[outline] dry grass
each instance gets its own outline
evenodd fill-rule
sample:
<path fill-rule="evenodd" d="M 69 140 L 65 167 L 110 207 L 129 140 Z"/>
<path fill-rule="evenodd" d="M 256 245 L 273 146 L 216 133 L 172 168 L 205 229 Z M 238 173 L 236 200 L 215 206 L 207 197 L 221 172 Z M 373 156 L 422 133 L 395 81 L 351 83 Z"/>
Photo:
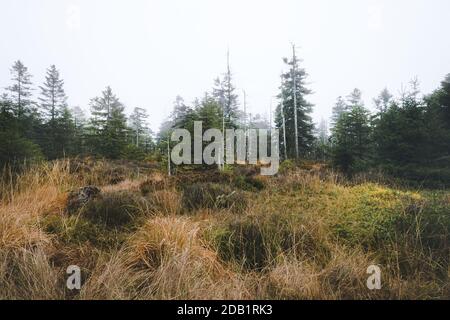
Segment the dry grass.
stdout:
<path fill-rule="evenodd" d="M 450 297 L 449 274 L 449 220 L 448 215 L 450 195 L 446 191 L 434 192 L 401 191 L 366 181 L 346 183 L 339 175 L 324 171 L 322 167 L 312 165 L 310 170 L 290 168 L 281 176 L 263 179 L 264 189 L 257 192 L 244 192 L 248 206 L 240 212 L 228 208 L 204 208 L 186 211 L 182 203 L 183 194 L 170 179 L 161 174 L 126 176 L 118 182 L 118 170 L 105 163 L 78 164 L 75 170 L 70 160 L 40 165 L 14 178 L 9 172 L 1 181 L 0 231 L 0 299 L 381 299 L 441 299 Z M 69 191 L 96 181 L 105 197 L 127 194 L 129 199 L 140 199 L 139 218 L 134 218 L 133 227 L 111 226 L 106 228 L 91 221 L 81 212 L 71 217 L 66 212 L 66 198 Z M 65 287 L 65 268 L 72 264 L 80 265 L 83 273 L 83 286 L 81 292 L 70 292 Z M 382 272 L 382 291 L 369 291 L 366 286 L 366 268 L 372 264 L 380 265 Z M 226 188 L 234 188 L 232 178 Z M 185 177 L 184 188 L 190 179 Z"/>

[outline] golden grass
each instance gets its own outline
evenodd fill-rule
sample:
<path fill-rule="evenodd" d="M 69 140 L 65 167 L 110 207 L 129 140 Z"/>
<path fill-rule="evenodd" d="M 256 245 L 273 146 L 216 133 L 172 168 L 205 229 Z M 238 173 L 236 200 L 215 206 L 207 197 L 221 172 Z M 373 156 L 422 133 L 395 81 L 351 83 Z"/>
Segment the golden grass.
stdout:
<path fill-rule="evenodd" d="M 438 214 L 450 206 L 448 192 L 441 192 L 437 206 L 433 206 L 422 192 L 400 191 L 370 182 L 344 183 L 339 175 L 323 171 L 323 167 L 312 165 L 310 171 L 291 169 L 279 177 L 261 178 L 266 188 L 259 192 L 245 193 L 249 204 L 245 212 L 237 213 L 231 210 L 199 209 L 187 215 L 182 203 L 182 193 L 176 189 L 171 180 L 159 173 L 133 178 L 129 176 L 119 183 L 108 185 L 111 177 L 94 171 L 115 172 L 104 163 L 94 163 L 91 171 L 74 170 L 71 160 L 42 164 L 14 178 L 3 179 L 1 183 L 0 232 L 0 299 L 381 299 L 441 299 L 450 297 L 448 257 L 448 220 Z M 134 223 L 133 228 L 113 229 L 94 228 L 102 239 L 118 245 L 101 247 L 80 236 L 80 240 L 70 242 L 74 232 L 92 232 L 74 228 L 85 228 L 90 222 L 82 217 L 68 217 L 65 209 L 67 192 L 95 181 L 105 194 L 127 192 L 145 200 L 144 214 Z M 240 248 L 248 241 L 268 254 L 261 260 L 262 268 L 244 268 L 245 260 L 251 258 L 248 251 L 223 253 L 223 248 Z M 65 287 L 65 268 L 70 264 L 80 265 L 83 271 L 83 286 L 81 292 L 69 292 Z M 372 292 L 366 288 L 366 269 L 373 263 L 382 267 L 382 290 Z M 48 216 L 60 219 L 63 230 L 51 234 L 45 227 Z M 142 195 L 142 183 L 151 181 L 148 194 Z M 123 241 L 112 239 L 119 235 Z"/>

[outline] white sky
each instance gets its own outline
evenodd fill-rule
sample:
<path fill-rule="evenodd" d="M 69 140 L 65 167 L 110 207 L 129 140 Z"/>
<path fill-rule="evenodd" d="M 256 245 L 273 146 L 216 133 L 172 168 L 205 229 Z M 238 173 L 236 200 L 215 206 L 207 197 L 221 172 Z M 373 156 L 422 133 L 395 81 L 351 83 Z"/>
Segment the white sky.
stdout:
<path fill-rule="evenodd" d="M 239 92 L 245 87 L 250 111 L 268 115 L 271 97 L 277 94 L 280 72 L 283 68 L 282 57 L 291 55 L 290 43 L 295 42 L 309 76 L 310 87 L 315 93 L 309 99 L 316 105 L 313 119 L 328 118 L 337 95 L 346 95 L 355 87 L 362 89 L 367 107 L 372 107 L 372 99 L 386 86 L 395 94 L 415 76 L 419 78 L 423 93 L 430 93 L 450 71 L 450 0 L 290 0 L 257 1 L 243 0 L 164 0 L 158 1 L 128 0 L 0 0 L 0 87 L 8 87 L 10 76 L 9 69 L 15 60 L 21 59 L 34 76 L 33 80 L 37 86 L 43 81 L 46 69 L 51 63 L 56 65 L 65 81 L 70 106 L 78 105 L 87 111 L 89 99 L 98 95 L 105 86 L 110 85 L 130 111 L 135 106 L 144 107 L 149 111 L 152 128 L 157 129 L 162 120 L 170 113 L 175 96 L 180 94 L 188 103 L 211 88 L 214 78 L 226 71 L 226 50 L 230 48 L 232 69 Z"/>

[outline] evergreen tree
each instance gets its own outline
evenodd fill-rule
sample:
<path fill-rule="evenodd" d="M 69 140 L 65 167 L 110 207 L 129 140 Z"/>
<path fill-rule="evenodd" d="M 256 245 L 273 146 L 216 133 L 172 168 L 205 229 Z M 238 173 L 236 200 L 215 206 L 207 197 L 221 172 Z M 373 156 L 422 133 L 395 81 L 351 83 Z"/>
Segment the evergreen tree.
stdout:
<path fill-rule="evenodd" d="M 416 83 L 412 83 L 410 91 L 403 93 L 399 102 L 393 102 L 388 109 L 379 120 L 375 123 L 374 138 L 378 163 L 384 167 L 399 168 L 410 163 L 418 163 L 423 162 L 426 156 L 422 151 L 426 138 L 424 113 L 425 109 L 423 100 L 417 98 L 418 92 Z"/>
<path fill-rule="evenodd" d="M 324 161 L 327 159 L 329 150 L 329 142 L 328 125 L 325 119 L 322 119 L 319 124 L 316 131 L 314 154 L 315 152 L 315 158 L 319 160 Z"/>
<path fill-rule="evenodd" d="M 349 173 L 367 168 L 370 157 L 371 146 L 370 143 L 371 131 L 369 115 L 369 111 L 365 108 L 361 98 L 361 90 L 355 89 L 348 97 L 348 111 L 343 112 L 339 117 L 332 133 L 333 151 L 333 160 L 336 166 L 340 167 L 344 172 Z"/>
<path fill-rule="evenodd" d="M 51 124 L 53 122 L 64 112 L 64 110 L 67 105 L 67 97 L 63 88 L 64 82 L 60 77 L 59 71 L 56 68 L 54 64 L 47 69 L 47 72 L 43 86 L 40 86 L 41 92 L 41 96 L 39 99 L 41 102 L 41 106 L 44 110 L 46 119 L 47 118 Z"/>
<path fill-rule="evenodd" d="M 130 127 L 133 133 L 133 141 L 137 148 L 138 147 L 139 147 L 142 142 L 147 138 L 146 135 L 148 132 L 148 125 L 147 123 L 148 115 L 145 109 L 137 107 L 136 107 L 130 117 Z"/>
<path fill-rule="evenodd" d="M 18 119 L 22 120 L 25 116 L 30 114 L 32 110 L 32 103 L 31 99 L 32 93 L 32 87 L 31 76 L 27 69 L 19 59 L 14 64 L 11 70 L 13 85 L 7 88 L 10 92 L 14 109 L 15 114 Z"/>
<path fill-rule="evenodd" d="M 126 133 L 127 129 L 126 122 L 126 117 L 124 113 L 124 107 L 117 97 L 113 94 L 112 89 L 108 86 L 102 93 L 102 97 L 97 97 L 92 99 L 90 104 L 92 116 L 88 128 L 88 144 L 90 148 L 90 153 L 99 154 L 108 158 L 119 158 L 126 145 Z"/>
<path fill-rule="evenodd" d="M 391 94 L 388 90 L 387 88 L 386 88 L 382 90 L 378 97 L 374 99 L 374 103 L 377 109 L 381 115 L 387 111 L 392 101 L 393 96 Z"/>
<path fill-rule="evenodd" d="M 86 122 L 87 122 L 85 114 L 79 106 L 74 106 L 76 107 L 71 108 L 70 112 L 73 118 L 73 127 L 74 131 L 73 138 L 74 139 L 73 144 L 74 154 L 79 155 L 86 153 L 85 146 L 85 140 Z"/>
<path fill-rule="evenodd" d="M 217 78 L 215 81 L 213 91 L 213 96 L 219 104 L 223 110 L 223 114 L 225 123 L 225 128 L 236 128 L 238 124 L 240 114 L 239 113 L 238 96 L 235 92 L 235 88 L 233 84 L 232 74 L 228 60 L 227 71 L 223 76 L 223 79 Z M 218 128 L 222 128 L 222 124 L 221 126 Z"/>
<path fill-rule="evenodd" d="M 280 148 L 287 148 L 287 153 L 288 157 L 295 157 L 296 153 L 295 146 L 295 109 L 293 96 L 295 91 L 297 106 L 297 125 L 299 152 L 300 156 L 307 157 L 312 150 L 314 140 L 313 131 L 314 127 L 311 116 L 313 105 L 307 101 L 306 97 L 312 93 L 306 86 L 306 80 L 307 74 L 304 69 L 298 67 L 299 59 L 289 61 L 284 59 L 285 63 L 290 66 L 290 70 L 282 75 L 282 83 L 280 90 L 279 98 L 282 104 L 277 107 L 275 120 L 276 126 L 280 131 Z M 286 127 L 286 142 L 287 146 L 284 146 L 283 139 L 283 119 L 281 110 L 284 110 L 285 123 Z M 295 79 L 296 88 L 294 88 L 294 75 Z"/>
<path fill-rule="evenodd" d="M 194 110 L 190 107 L 186 105 L 183 98 L 179 96 L 177 96 L 175 101 L 174 104 L 174 108 L 172 113 L 171 114 L 170 118 L 172 122 L 172 127 L 177 128 L 182 128 L 189 129 L 192 125 L 193 120 L 194 116 Z"/>
<path fill-rule="evenodd" d="M 344 112 L 348 111 L 347 105 L 345 101 L 342 97 L 343 96 L 339 96 L 332 110 L 332 115 L 331 122 L 332 128 L 334 128 L 339 119 L 339 118 Z"/>
<path fill-rule="evenodd" d="M 42 155 L 39 146 L 23 136 L 21 128 L 18 121 L 16 112 L 17 110 L 14 106 L 14 102 L 5 94 L 0 97 L 0 170 L 6 165 L 14 167 L 21 165 L 23 161 L 29 162 L 41 159 Z"/>
<path fill-rule="evenodd" d="M 73 153 L 73 144 L 74 126 L 72 116 L 67 106 L 67 97 L 63 88 L 64 82 L 60 77 L 59 72 L 53 64 L 48 68 L 43 86 L 40 86 L 41 96 L 38 100 L 42 101 L 40 105 L 43 110 L 43 114 L 45 122 L 45 136 L 43 140 L 44 148 L 44 152 L 49 159 L 55 159 Z"/>
<path fill-rule="evenodd" d="M 67 106 L 64 106 L 60 112 L 59 116 L 56 120 L 55 133 L 55 139 L 54 143 L 56 152 L 56 157 L 64 157 L 76 155 L 77 150 L 76 141 L 76 129 L 74 119 L 70 110 Z"/>

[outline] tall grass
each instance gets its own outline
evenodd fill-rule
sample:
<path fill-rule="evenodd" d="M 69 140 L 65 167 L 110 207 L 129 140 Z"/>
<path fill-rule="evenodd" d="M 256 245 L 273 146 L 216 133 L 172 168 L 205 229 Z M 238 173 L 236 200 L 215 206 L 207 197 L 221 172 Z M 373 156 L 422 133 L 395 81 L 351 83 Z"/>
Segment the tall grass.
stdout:
<path fill-rule="evenodd" d="M 233 206 L 216 206 L 220 192 L 209 194 L 212 205 L 193 206 L 185 201 L 192 188 L 198 190 L 198 177 L 189 184 L 189 177 L 184 177 L 183 188 L 177 188 L 175 179 L 157 173 L 136 175 L 113 163 L 63 160 L 32 167 L 17 175 L 5 169 L 0 182 L 0 299 L 381 299 L 441 299 L 450 297 L 449 273 L 450 195 L 445 191 L 411 191 L 384 186 L 381 178 L 374 183 L 366 178 L 348 182 L 340 175 L 315 166 L 309 169 L 293 167 L 278 176 L 261 181 L 265 188 L 243 191 L 234 179 L 223 180 L 227 194 L 243 196 L 247 205 L 236 211 Z M 102 189 L 102 196 L 71 216 L 66 212 L 67 192 L 94 183 Z M 83 273 L 82 291 L 69 291 L 65 286 L 65 269 L 72 264 L 80 265 Z M 382 290 L 371 291 L 366 287 L 367 267 L 373 264 L 380 265 L 382 272 Z M 110 223 L 113 216 L 117 218 L 120 223 Z M 195 192 L 200 202 L 203 195 Z"/>

